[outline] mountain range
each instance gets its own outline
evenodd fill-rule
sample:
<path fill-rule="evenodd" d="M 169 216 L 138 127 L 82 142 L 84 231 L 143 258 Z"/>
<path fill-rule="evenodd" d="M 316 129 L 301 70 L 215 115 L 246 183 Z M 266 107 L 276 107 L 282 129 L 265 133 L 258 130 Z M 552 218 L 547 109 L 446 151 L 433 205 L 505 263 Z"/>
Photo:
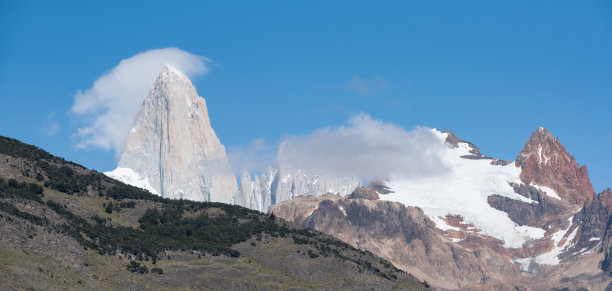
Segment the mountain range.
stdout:
<path fill-rule="evenodd" d="M 430 129 L 429 134 L 433 137 L 432 152 L 444 169 L 441 173 L 415 176 L 392 175 L 364 186 L 359 178 L 324 175 L 316 170 L 296 168 L 279 162 L 260 175 L 252 177 L 245 168 L 238 183 L 232 174 L 224 149 L 211 126 L 204 100 L 198 96 L 187 76 L 167 65 L 162 70 L 137 115 L 117 168 L 107 175 L 146 189 L 167 198 L 230 203 L 273 214 L 284 219 L 337 237 L 356 248 L 367 250 L 392 262 L 398 267 L 439 288 L 531 288 L 540 289 L 566 285 L 575 288 L 602 289 L 609 283 L 607 241 L 610 213 L 607 202 L 610 191 L 596 194 L 589 180 L 586 166 L 578 165 L 559 140 L 543 127 L 534 131 L 514 162 L 497 159 L 482 154 L 478 147 L 447 130 Z M 576 270 L 574 265 L 581 262 L 588 266 Z"/>
<path fill-rule="evenodd" d="M 588 179 L 586 167 L 578 165 L 556 137 L 544 128 L 538 128 L 527 142 L 515 161 L 505 161 L 484 156 L 476 146 L 455 136 L 450 132 L 435 132 L 447 147 L 444 162 L 451 170 L 444 175 L 414 179 L 391 179 L 387 181 L 376 181 L 345 196 L 330 193 L 316 197 L 300 197 L 271 206 L 270 211 L 280 217 L 335 236 L 360 249 L 367 249 L 440 288 L 451 289 L 521 289 L 548 290 L 560 286 L 576 289 L 603 290 L 611 281 L 609 275 L 611 218 L 610 189 L 596 195 Z"/>
<path fill-rule="evenodd" d="M 482 290 L 582 290 L 612 290 L 612 190 L 595 193 L 586 170 L 545 127 L 537 127 L 513 162 L 487 156 L 475 145 L 446 130 L 430 129 L 426 132 L 433 140 L 431 155 L 440 163 L 442 171 L 428 175 L 392 175 L 364 183 L 360 177 L 331 175 L 315 169 L 302 169 L 280 162 L 252 177 L 246 168 L 237 180 L 222 144 L 212 128 L 205 100 L 199 96 L 188 77 L 168 64 L 160 72 L 134 120 L 116 169 L 103 175 L 8 138 L 2 139 L 0 158 L 7 160 L 0 169 L 3 226 L 2 247 L 8 272 L 14 279 L 9 286 L 26 286 L 28 275 L 52 288 L 61 281 L 48 279 L 49 268 L 67 267 L 62 280 L 75 275 L 84 284 L 103 289 L 107 287 L 122 289 L 149 283 L 152 288 L 176 287 L 195 288 L 205 287 L 239 289 L 305 288 L 310 289 L 417 289 L 426 288 Z M 124 277 L 145 267 L 156 268 L 163 265 L 164 279 L 152 274 Z M 44 253 L 44 244 L 60 241 L 70 247 L 65 250 L 53 246 L 51 256 Z M 41 274 L 19 265 L 18 260 L 37 262 Z M 100 276 L 118 277 L 122 280 L 100 284 Z M 106 271 L 123 264 L 128 266 L 124 273 Z M 244 270 L 253 280 L 235 279 Z M 210 277 L 194 275 L 217 268 Z M 215 285 L 213 277 L 227 283 Z M 90 259 L 99 267 L 88 267 Z"/>

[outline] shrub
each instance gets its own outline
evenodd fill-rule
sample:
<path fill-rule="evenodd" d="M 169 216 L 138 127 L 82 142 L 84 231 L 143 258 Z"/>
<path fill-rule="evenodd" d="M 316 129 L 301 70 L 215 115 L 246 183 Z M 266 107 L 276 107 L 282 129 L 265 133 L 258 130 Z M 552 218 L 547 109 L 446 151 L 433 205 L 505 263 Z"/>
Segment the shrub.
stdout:
<path fill-rule="evenodd" d="M 142 274 L 148 273 L 148 267 L 144 265 L 142 265 L 138 262 L 132 260 L 127 266 L 127 270 L 131 272 Z"/>

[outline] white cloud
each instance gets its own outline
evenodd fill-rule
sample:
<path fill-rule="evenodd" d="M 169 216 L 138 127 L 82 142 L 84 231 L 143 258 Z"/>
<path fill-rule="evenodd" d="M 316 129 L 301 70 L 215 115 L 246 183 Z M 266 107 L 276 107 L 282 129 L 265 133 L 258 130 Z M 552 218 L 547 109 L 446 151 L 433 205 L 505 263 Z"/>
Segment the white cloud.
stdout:
<path fill-rule="evenodd" d="M 346 86 L 346 88 L 360 94 L 366 95 L 375 94 L 386 90 L 391 87 L 391 82 L 388 81 L 378 76 L 375 75 L 371 78 L 360 78 L 357 76 L 353 76 L 353 77 Z"/>
<path fill-rule="evenodd" d="M 330 127 L 319 129 L 307 135 L 287 137 L 281 145 L 278 156 L 278 163 L 294 168 L 318 171 L 326 175 L 345 176 L 356 176 L 366 179 L 401 177 L 416 177 L 437 175 L 445 173 L 449 170 L 441 161 L 440 156 L 445 149 L 444 144 L 440 143 L 429 128 L 419 127 L 409 131 L 390 123 L 375 120 L 365 114 L 359 114 L 350 119 L 346 126 Z"/>
<path fill-rule="evenodd" d="M 232 168 L 236 174 L 241 174 L 244 169 L 246 169 L 252 174 L 259 174 L 264 173 L 267 168 L 275 163 L 276 156 L 278 148 L 278 145 L 273 145 L 266 143 L 264 139 L 256 139 L 248 144 L 247 146 L 233 146 L 228 148 L 228 158 Z"/>
<path fill-rule="evenodd" d="M 156 77 L 166 63 L 177 68 L 190 77 L 203 74 L 208 71 L 207 64 L 209 59 L 175 48 L 171 47 L 162 49 L 149 50 L 120 61 L 118 65 L 95 80 L 92 87 L 83 91 L 79 90 L 74 97 L 74 103 L 71 109 L 73 113 L 83 117 L 85 125 L 77 130 L 74 136 L 77 140 L 76 148 L 98 147 L 109 150 L 115 150 L 116 154 L 121 154 L 134 117 L 139 109 L 144 98 L 154 82 Z"/>

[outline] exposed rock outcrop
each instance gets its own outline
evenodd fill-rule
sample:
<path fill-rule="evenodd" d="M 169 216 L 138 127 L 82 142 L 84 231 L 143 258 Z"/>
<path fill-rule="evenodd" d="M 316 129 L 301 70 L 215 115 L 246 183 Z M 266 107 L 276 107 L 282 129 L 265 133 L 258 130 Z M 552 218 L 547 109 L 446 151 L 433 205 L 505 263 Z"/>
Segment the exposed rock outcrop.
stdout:
<path fill-rule="evenodd" d="M 587 169 L 585 165 L 581 166 L 577 164 L 574 157 L 569 154 L 561 143 L 558 138 L 554 138 L 547 129 L 541 127 L 532 134 L 515 162 L 523 168 L 520 177 L 523 182 L 528 185 L 532 183 L 551 188 L 563 198 L 577 205 L 582 205 L 584 201 L 596 194 L 588 177 Z"/>
<path fill-rule="evenodd" d="M 506 212 L 513 221 L 520 225 L 527 225 L 541 228 L 549 226 L 550 223 L 556 220 L 566 220 L 573 212 L 573 207 L 565 201 L 553 198 L 543 193 L 535 187 L 522 184 L 512 184 L 513 187 L 516 192 L 534 201 L 529 203 L 519 200 L 512 199 L 494 194 L 488 197 L 488 203 L 494 208 Z"/>
<path fill-rule="evenodd" d="M 241 178 L 241 185 L 235 199 L 234 203 L 255 210 L 265 212 L 270 205 L 292 199 L 301 196 L 319 196 L 328 192 L 339 193 L 346 195 L 351 193 L 361 185 L 361 180 L 356 177 L 332 177 L 319 174 L 311 171 L 295 170 L 289 168 L 285 166 L 279 166 L 276 168 L 269 167 L 267 171 L 262 175 L 251 178 L 246 169 Z"/>
<path fill-rule="evenodd" d="M 477 247 L 472 250 L 453 243 L 437 233 L 434 223 L 418 208 L 405 206 L 400 203 L 380 200 L 372 201 L 361 199 L 346 199 L 338 195 L 327 194 L 319 197 L 300 197 L 270 207 L 269 211 L 282 218 L 331 234 L 356 247 L 368 250 L 391 261 L 397 266 L 438 287 L 454 289 L 476 285 L 485 286 L 489 285 L 509 289 L 522 286 L 522 276 L 517 266 L 497 255 L 487 248 Z M 507 284 L 511 281 L 515 284 Z"/>
<path fill-rule="evenodd" d="M 349 199 L 359 199 L 372 200 L 376 200 L 380 199 L 380 195 L 390 194 L 394 192 L 382 181 L 372 181 L 366 186 L 355 189 L 350 195 L 346 196 Z"/>

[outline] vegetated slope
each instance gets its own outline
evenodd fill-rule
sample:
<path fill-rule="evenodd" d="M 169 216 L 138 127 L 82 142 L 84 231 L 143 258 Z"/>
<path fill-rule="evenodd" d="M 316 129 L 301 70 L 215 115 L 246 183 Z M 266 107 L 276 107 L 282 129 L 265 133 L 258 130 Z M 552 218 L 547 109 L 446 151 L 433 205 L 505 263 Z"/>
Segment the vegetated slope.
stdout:
<path fill-rule="evenodd" d="M 78 165 L 53 156 L 37 148 L 9 138 L 0 137 L 0 288 L 35 289 L 136 289 L 143 288 L 280 289 L 290 288 L 323 289 L 426 289 L 426 285 L 373 254 L 356 249 L 330 236 L 294 225 L 269 215 L 234 205 L 163 199 L 133 186 L 126 185 Z"/>

